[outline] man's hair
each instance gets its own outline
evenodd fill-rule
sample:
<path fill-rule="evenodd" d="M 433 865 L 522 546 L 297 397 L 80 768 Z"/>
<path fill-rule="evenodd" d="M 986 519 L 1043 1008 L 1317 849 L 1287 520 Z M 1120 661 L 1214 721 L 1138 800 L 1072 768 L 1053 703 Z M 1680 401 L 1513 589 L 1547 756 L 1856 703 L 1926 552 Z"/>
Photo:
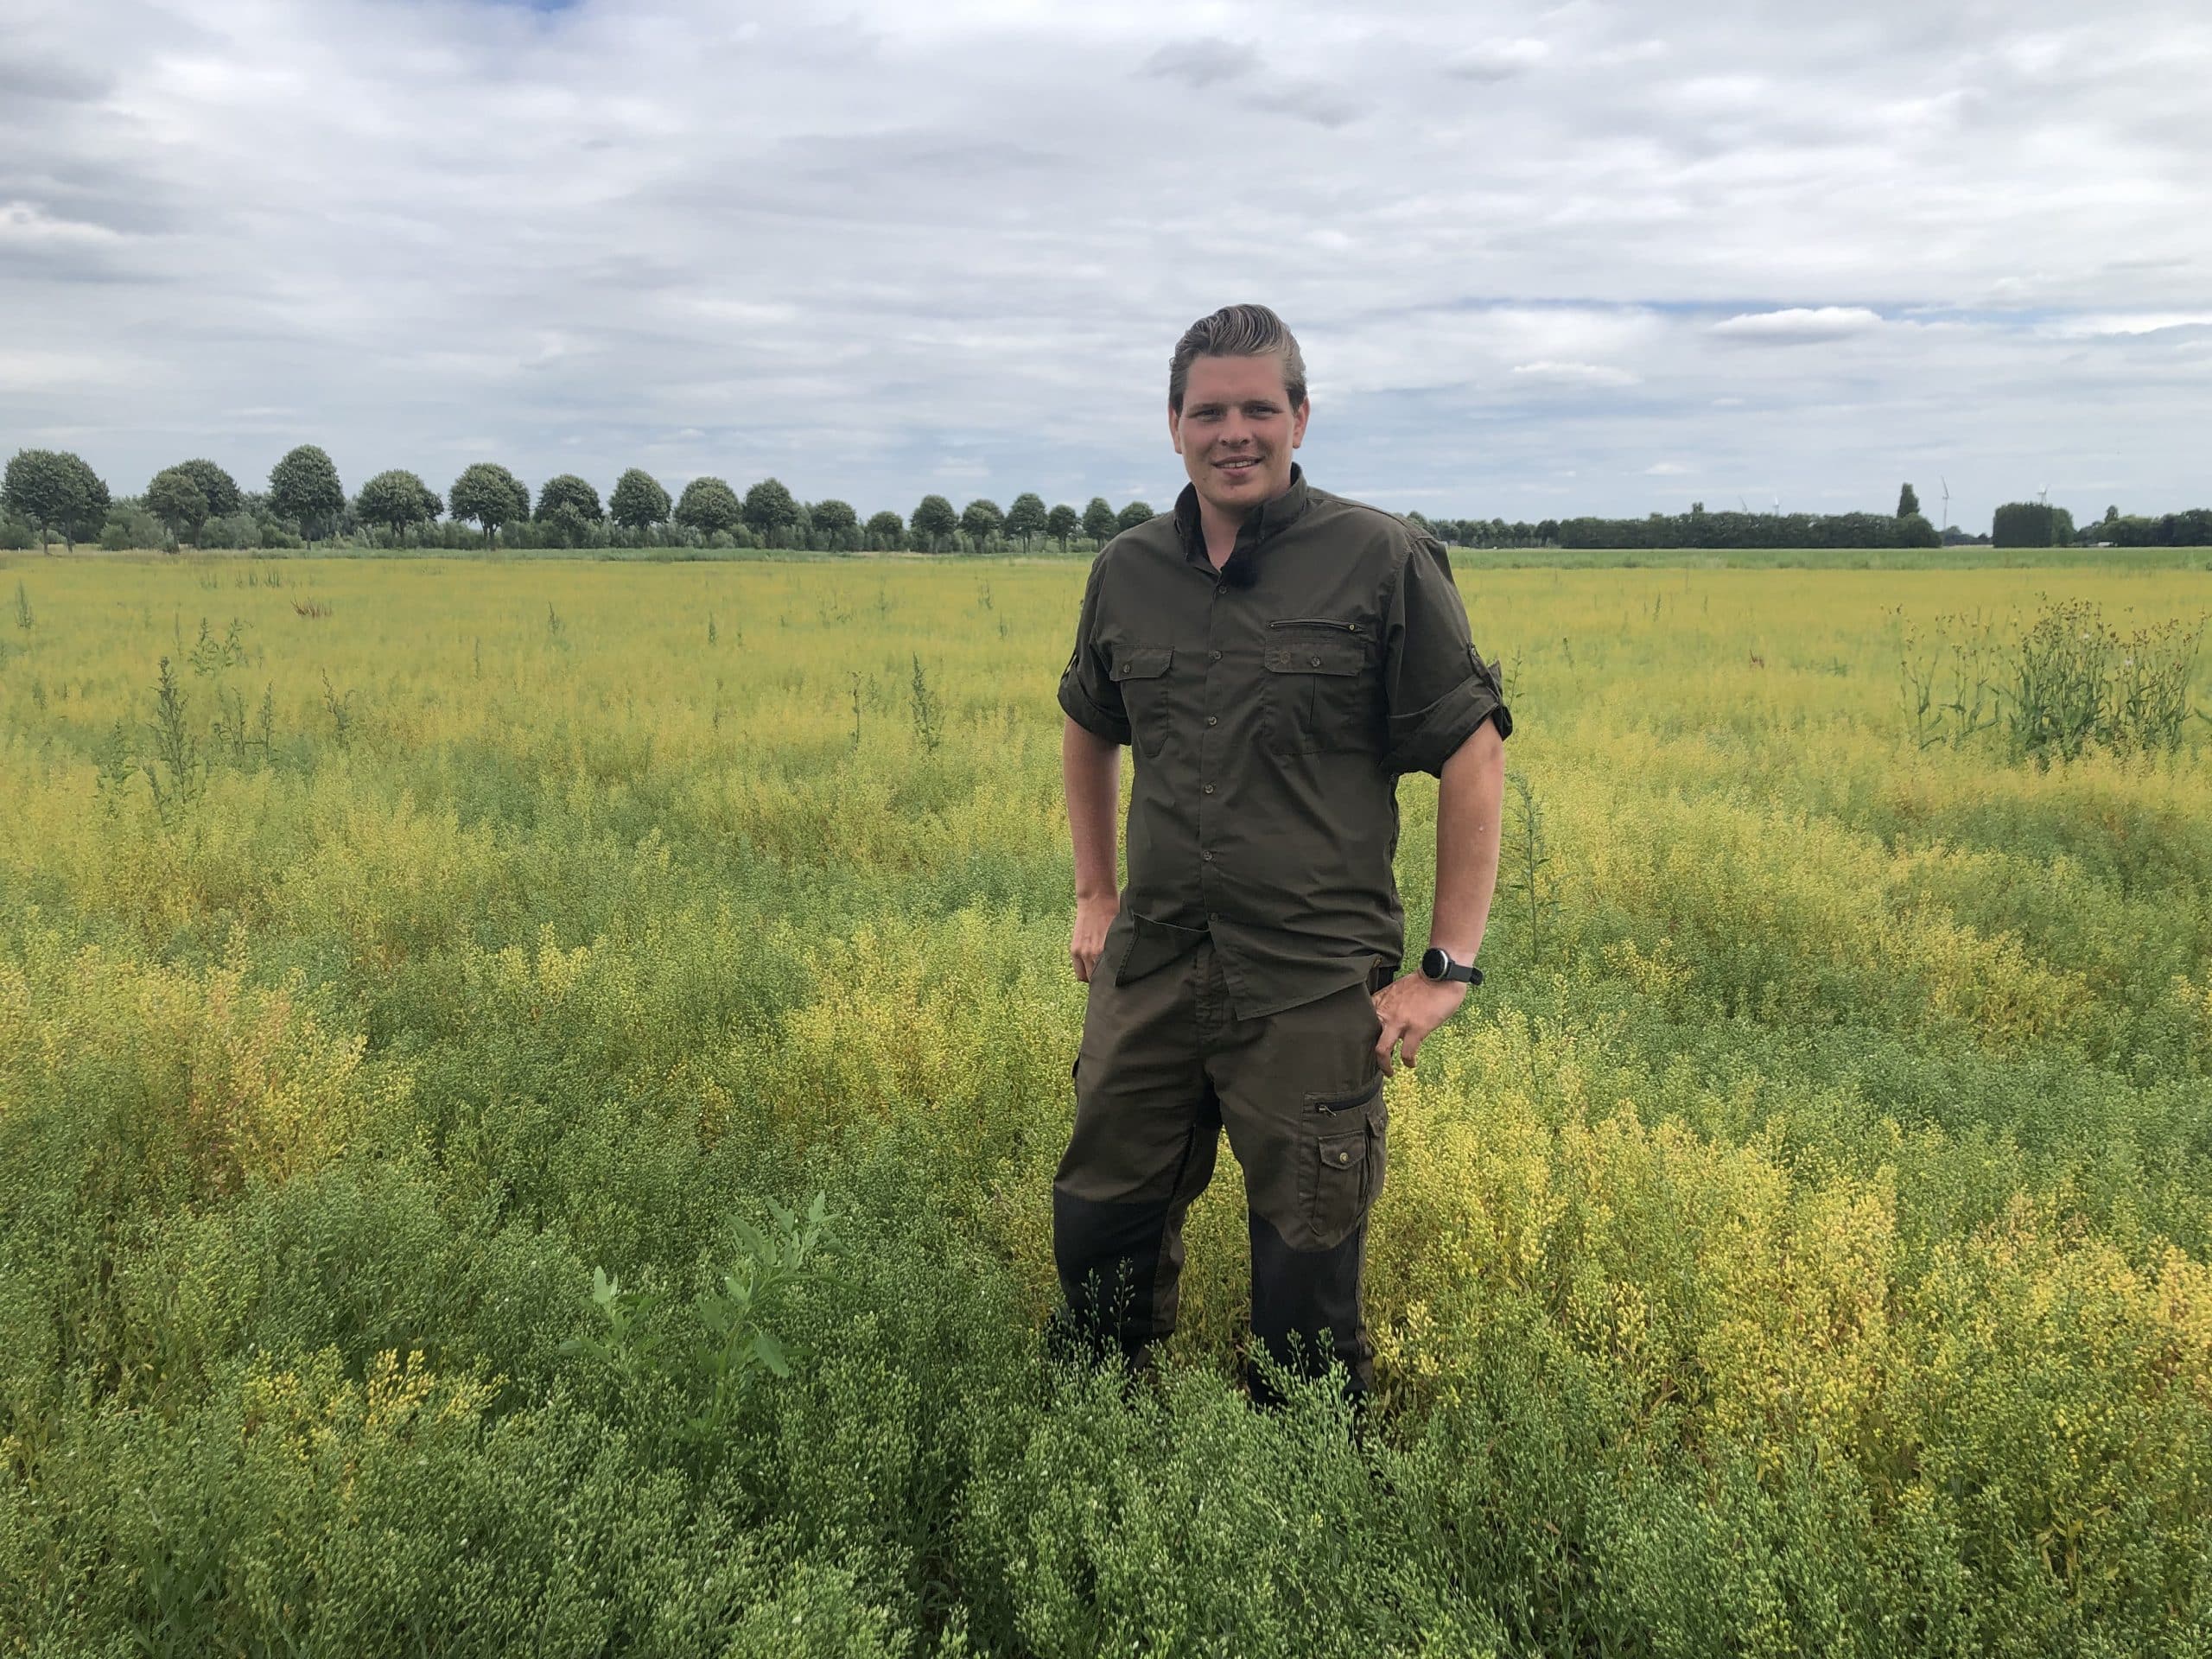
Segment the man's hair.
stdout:
<path fill-rule="evenodd" d="M 1289 404 L 1294 409 L 1306 399 L 1306 369 L 1297 340 L 1279 316 L 1269 308 L 1257 304 L 1233 304 L 1224 308 L 1192 324 L 1183 334 L 1171 356 L 1169 392 L 1170 409 L 1181 412 L 1191 364 L 1199 357 L 1280 355 Z"/>

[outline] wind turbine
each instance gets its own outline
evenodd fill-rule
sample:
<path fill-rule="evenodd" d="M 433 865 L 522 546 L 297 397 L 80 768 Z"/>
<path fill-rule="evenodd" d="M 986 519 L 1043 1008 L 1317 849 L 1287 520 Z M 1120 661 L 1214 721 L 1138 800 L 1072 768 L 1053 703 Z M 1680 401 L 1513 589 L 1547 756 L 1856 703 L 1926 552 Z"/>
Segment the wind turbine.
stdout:
<path fill-rule="evenodd" d="M 1948 490 L 1947 480 L 1939 475 L 1939 480 L 1942 484 L 1942 490 L 1943 506 L 1943 530 L 1947 534 L 1951 526 L 1948 505 L 1952 494 Z"/>

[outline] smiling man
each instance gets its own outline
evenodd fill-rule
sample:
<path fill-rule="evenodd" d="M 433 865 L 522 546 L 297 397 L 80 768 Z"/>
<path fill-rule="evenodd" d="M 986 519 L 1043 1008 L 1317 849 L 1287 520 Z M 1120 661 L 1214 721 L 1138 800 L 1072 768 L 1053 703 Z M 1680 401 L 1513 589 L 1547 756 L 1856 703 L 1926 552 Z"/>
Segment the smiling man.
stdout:
<path fill-rule="evenodd" d="M 1495 674 L 1475 650 L 1443 546 L 1398 518 L 1309 486 L 1294 460 L 1310 417 L 1301 353 L 1278 316 L 1262 305 L 1228 306 L 1186 330 L 1170 359 L 1167 427 L 1191 480 L 1173 511 L 1116 537 L 1093 563 L 1059 701 L 1065 715 L 1062 760 L 1077 887 L 1071 962 L 1089 987 L 1072 1135 L 1054 1184 L 1054 1248 L 1070 1323 L 1099 1352 L 1117 1343 L 1135 1363 L 1174 1328 L 1186 1208 L 1211 1180 L 1223 1128 L 1246 1179 L 1255 1343 L 1287 1367 L 1310 1372 L 1340 1359 L 1356 1395 L 1372 1388 L 1372 1352 L 1360 1311 L 1367 1215 L 1383 1183 L 1387 1116 L 1381 1084 L 1467 996 L 1496 880 L 1504 738 L 1512 727 Z M 1420 975 L 1400 977 L 1404 930 L 1392 866 L 1398 835 L 1396 778 L 1414 770 L 1440 777 L 1435 913 Z M 1119 749 L 1135 751 L 1126 891 L 1116 883 Z"/>

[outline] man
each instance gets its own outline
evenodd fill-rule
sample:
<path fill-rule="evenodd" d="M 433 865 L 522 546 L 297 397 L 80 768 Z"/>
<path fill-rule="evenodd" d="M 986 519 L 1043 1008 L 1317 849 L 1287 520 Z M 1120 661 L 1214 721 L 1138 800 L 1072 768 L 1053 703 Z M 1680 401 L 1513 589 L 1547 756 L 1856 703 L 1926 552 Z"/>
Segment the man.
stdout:
<path fill-rule="evenodd" d="M 1381 1080 L 1460 1006 L 1472 982 L 1497 869 L 1503 739 L 1512 728 L 1495 675 L 1476 652 L 1442 546 L 1395 517 L 1310 487 L 1293 460 L 1311 415 L 1299 346 L 1271 309 L 1241 304 L 1193 324 L 1171 357 L 1167 426 L 1190 480 L 1173 511 L 1118 535 L 1093 563 L 1059 701 L 1066 717 L 1062 758 L 1077 887 L 1071 961 L 1089 988 L 1072 1136 L 1054 1183 L 1054 1249 L 1070 1321 L 1101 1352 L 1116 1340 L 1134 1363 L 1174 1329 L 1185 1211 L 1210 1180 L 1224 1125 L 1248 1191 L 1254 1338 L 1280 1363 L 1310 1374 L 1339 1359 L 1356 1395 L 1372 1389 L 1372 1352 L 1360 1311 L 1367 1214 L 1383 1182 L 1387 1119 Z M 1397 775 L 1418 769 L 1440 778 L 1434 924 L 1421 975 L 1400 978 L 1403 923 L 1394 880 Z M 1126 893 L 1116 891 L 1119 749 L 1135 750 Z"/>

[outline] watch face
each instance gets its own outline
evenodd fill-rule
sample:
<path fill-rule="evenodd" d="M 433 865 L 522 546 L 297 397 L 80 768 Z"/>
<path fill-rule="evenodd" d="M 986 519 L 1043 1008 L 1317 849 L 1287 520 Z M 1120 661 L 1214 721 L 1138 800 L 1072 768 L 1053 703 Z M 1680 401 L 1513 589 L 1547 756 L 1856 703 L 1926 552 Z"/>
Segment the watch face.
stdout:
<path fill-rule="evenodd" d="M 1442 980 L 1449 970 L 1452 963 L 1448 954 L 1440 948 L 1432 947 L 1425 950 L 1421 960 L 1421 970 L 1425 977 L 1433 980 Z"/>

